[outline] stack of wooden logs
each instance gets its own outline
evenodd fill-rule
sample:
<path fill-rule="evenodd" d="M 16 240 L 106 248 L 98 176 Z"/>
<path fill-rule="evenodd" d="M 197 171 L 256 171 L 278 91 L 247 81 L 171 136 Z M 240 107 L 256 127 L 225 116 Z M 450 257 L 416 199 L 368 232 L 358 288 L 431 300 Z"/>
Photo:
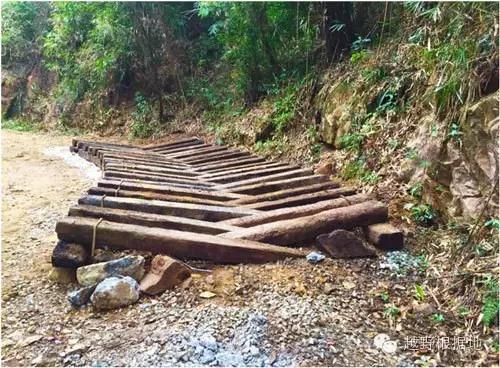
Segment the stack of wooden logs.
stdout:
<path fill-rule="evenodd" d="M 351 229 L 386 222 L 388 218 L 388 207 L 351 187 L 341 187 L 327 176 L 316 174 L 310 169 L 284 163 L 271 161 L 244 151 L 208 144 L 197 138 L 188 138 L 169 143 L 141 147 L 73 139 L 70 150 L 100 167 L 102 171 L 102 179 L 79 200 L 77 205 L 70 208 L 68 216 L 57 223 L 56 231 L 60 240 L 67 243 L 77 243 L 92 252 L 95 247 L 144 250 L 184 259 L 202 259 L 222 263 L 255 263 L 278 260 L 288 257 L 304 257 L 304 252 L 300 247 L 312 245 L 318 235 L 337 229 Z M 388 247 L 372 236 L 373 244 Z M 402 244 L 395 244 L 394 248 L 401 248 Z"/>

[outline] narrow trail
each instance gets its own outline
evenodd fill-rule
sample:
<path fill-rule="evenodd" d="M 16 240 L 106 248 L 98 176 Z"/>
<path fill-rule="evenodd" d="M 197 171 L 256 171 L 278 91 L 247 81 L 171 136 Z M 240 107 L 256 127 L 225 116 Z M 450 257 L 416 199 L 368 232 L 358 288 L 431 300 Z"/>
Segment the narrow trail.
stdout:
<path fill-rule="evenodd" d="M 60 285 L 49 278 L 51 252 L 56 241 L 54 227 L 56 222 L 93 182 L 81 170 L 58 157 L 46 155 L 56 147 L 69 146 L 72 137 L 2 131 L 3 186 L 2 267 L 2 365 L 7 366 L 111 365 L 116 366 L 184 365 L 202 364 L 213 365 L 333 366 L 338 365 L 413 365 L 416 358 L 413 351 L 404 350 L 405 337 L 432 334 L 432 326 L 420 326 L 418 318 L 408 318 L 392 323 L 384 314 L 384 305 L 378 296 L 390 283 L 390 276 L 377 259 L 343 261 L 328 259 L 316 266 L 303 259 L 261 265 L 211 266 L 212 274 L 195 275 L 185 289 L 168 291 L 157 297 L 143 297 L 134 306 L 104 313 L 96 313 L 89 307 L 78 311 L 71 309 L 66 299 L 67 292 L 74 289 L 76 285 Z M 413 291 L 410 287 L 399 286 L 391 289 L 391 297 L 398 300 L 404 315 L 410 309 Z M 395 354 L 389 354 L 377 349 L 372 342 L 379 333 L 386 333 L 399 345 Z M 202 299 L 199 294 L 204 291 L 212 291 L 216 296 L 211 299 Z"/>

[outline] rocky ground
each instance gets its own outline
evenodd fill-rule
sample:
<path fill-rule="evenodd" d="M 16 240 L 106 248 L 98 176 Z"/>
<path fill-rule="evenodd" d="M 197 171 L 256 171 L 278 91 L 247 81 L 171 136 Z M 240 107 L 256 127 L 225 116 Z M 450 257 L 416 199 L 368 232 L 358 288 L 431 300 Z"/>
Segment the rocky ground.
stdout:
<path fill-rule="evenodd" d="M 2 219 L 2 365 L 7 366 L 146 366 L 172 365 L 275 366 L 341 366 L 488 365 L 497 363 L 497 356 L 491 349 L 491 336 L 469 326 L 476 322 L 447 315 L 435 295 L 427 295 L 425 300 L 416 301 L 413 275 L 438 267 L 424 265 L 419 258 L 398 253 L 377 258 L 347 261 L 327 259 L 319 264 L 310 264 L 305 259 L 261 265 L 220 266 L 196 262 L 191 265 L 212 271 L 195 274 L 180 288 L 155 297 L 142 297 L 134 306 L 107 312 L 96 312 L 90 307 L 74 311 L 67 302 L 67 292 L 77 289 L 75 284 L 59 284 L 50 278 L 50 255 L 56 241 L 55 224 L 99 175 L 83 160 L 67 158 L 58 147 L 69 146 L 71 139 L 67 136 L 2 131 L 3 187 Z M 373 341 L 381 334 L 395 343 L 396 351 Z M 470 344 L 452 345 L 458 337 L 477 339 L 477 347 Z M 407 244 L 410 252 L 421 239 L 410 234 Z M 450 345 L 428 345 L 429 340 L 444 341 L 449 338 Z M 444 323 L 434 316 L 442 313 L 446 319 Z M 405 274 L 399 278 L 394 272 Z"/>

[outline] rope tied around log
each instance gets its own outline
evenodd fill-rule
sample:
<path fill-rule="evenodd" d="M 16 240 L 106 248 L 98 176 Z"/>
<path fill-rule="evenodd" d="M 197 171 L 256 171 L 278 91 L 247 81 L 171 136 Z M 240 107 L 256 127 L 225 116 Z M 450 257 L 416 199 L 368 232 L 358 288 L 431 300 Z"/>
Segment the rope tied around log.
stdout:
<path fill-rule="evenodd" d="M 93 229 L 92 241 L 91 250 L 91 255 L 92 259 L 94 257 L 96 242 L 97 228 L 99 224 L 103 221 L 103 218 L 101 218 L 94 224 Z"/>
<path fill-rule="evenodd" d="M 121 189 L 121 186 L 124 180 L 123 178 L 118 185 L 117 189 L 115 191 L 115 197 L 118 197 L 119 190 Z"/>

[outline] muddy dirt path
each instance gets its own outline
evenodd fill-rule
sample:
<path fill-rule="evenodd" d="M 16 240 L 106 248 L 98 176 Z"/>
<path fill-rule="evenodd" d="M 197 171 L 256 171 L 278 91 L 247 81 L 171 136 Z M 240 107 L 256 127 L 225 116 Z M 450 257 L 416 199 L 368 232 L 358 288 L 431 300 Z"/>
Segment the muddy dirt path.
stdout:
<path fill-rule="evenodd" d="M 67 293 L 77 287 L 73 284 L 59 284 L 49 278 L 51 253 L 56 241 L 54 230 L 56 222 L 92 183 L 80 169 L 69 165 L 61 159 L 43 153 L 47 148 L 69 146 L 72 137 L 45 134 L 2 131 L 2 183 L 3 187 L 2 220 L 2 363 L 6 366 L 81 366 L 85 365 L 112 366 L 190 365 L 197 364 L 233 366 L 346 365 L 413 365 L 419 357 L 403 348 L 405 337 L 433 333 L 432 326 L 419 326 L 419 318 L 405 318 L 410 308 L 413 290 L 402 285 L 394 287 L 378 260 L 337 261 L 329 259 L 318 265 L 310 265 L 304 259 L 263 265 L 214 266 L 210 275 L 195 275 L 185 289 L 169 291 L 155 298 L 143 298 L 130 307 L 105 313 L 94 312 L 90 307 L 79 310 L 72 310 L 66 299 Z M 379 297 L 380 293 L 389 288 L 391 298 L 401 304 L 401 318 L 392 320 L 384 316 L 385 306 Z M 385 332 L 399 346 L 394 354 L 382 351 L 373 345 L 374 336 Z M 207 300 L 200 297 L 202 291 L 212 291 L 216 296 Z"/>

